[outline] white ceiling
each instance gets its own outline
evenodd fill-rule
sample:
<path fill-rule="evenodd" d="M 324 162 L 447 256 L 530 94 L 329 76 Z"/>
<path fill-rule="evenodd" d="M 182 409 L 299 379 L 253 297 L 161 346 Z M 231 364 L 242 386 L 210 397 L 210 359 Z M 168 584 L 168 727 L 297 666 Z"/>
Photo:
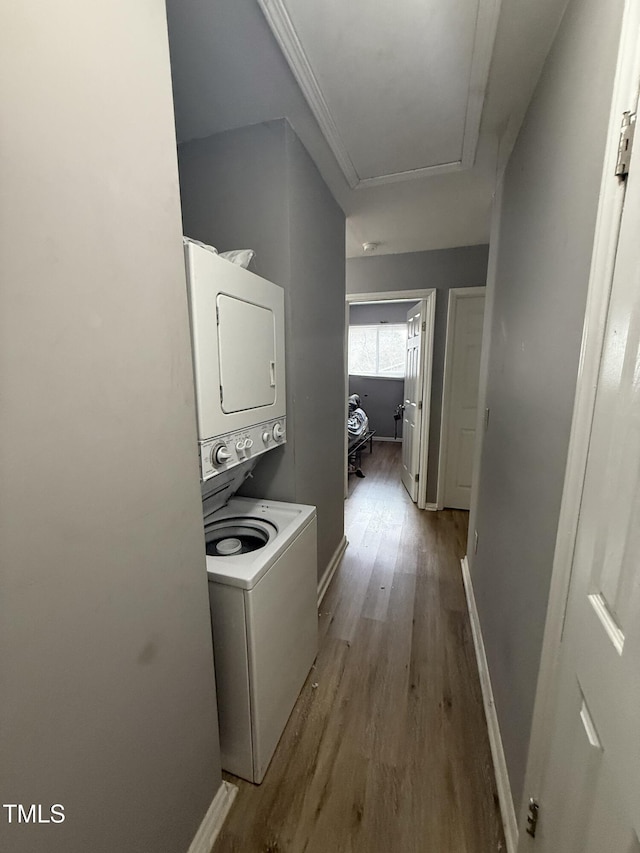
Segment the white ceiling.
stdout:
<path fill-rule="evenodd" d="M 255 0 L 167 0 L 178 140 L 185 141 L 238 127 L 287 116 L 347 215 L 347 255 L 362 255 L 362 242 L 378 242 L 378 253 L 407 252 L 487 242 L 496 170 L 511 148 L 567 0 L 501 0 L 485 0 L 380 0 L 368 5 L 361 0 L 325 0 L 321 7 L 306 0 L 259 0 L 274 27 L 275 36 Z"/>
<path fill-rule="evenodd" d="M 498 15 L 499 0 L 407 0 L 403 3 L 325 0 L 321 16 L 309 0 L 258 0 L 262 10 L 351 188 L 359 188 L 451 171 L 473 164 L 482 108 Z"/>

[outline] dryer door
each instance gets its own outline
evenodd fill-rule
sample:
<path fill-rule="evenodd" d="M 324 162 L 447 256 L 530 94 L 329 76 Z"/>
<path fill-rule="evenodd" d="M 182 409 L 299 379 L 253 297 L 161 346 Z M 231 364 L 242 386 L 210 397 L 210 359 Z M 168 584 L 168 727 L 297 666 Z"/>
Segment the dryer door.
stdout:
<path fill-rule="evenodd" d="M 226 294 L 217 294 L 218 333 L 218 350 L 220 377 L 221 407 L 225 414 L 257 409 L 272 405 L 276 398 L 276 335 L 274 315 L 272 309 Z"/>

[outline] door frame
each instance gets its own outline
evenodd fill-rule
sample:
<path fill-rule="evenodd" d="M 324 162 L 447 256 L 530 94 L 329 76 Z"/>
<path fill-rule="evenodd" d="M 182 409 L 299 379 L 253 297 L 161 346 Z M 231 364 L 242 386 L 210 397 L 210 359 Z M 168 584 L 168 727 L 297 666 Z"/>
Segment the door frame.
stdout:
<path fill-rule="evenodd" d="M 518 827 L 525 827 L 529 797 L 537 798 L 541 789 L 558 699 L 558 668 L 578 524 L 608 311 L 626 185 L 615 178 L 614 170 L 617 157 L 621 118 L 624 111 L 637 109 L 640 68 L 640 4 L 635 0 L 625 0 L 621 33 L 601 182 L 587 297 L 582 343 L 562 500 L 560 510 L 541 660 L 538 676 L 522 804 L 515 804 L 519 814 Z M 520 830 L 518 851 L 528 852 L 530 837 Z M 634 166 L 640 169 L 640 159 Z"/>
<path fill-rule="evenodd" d="M 345 379 L 347 391 L 349 378 L 348 367 L 348 353 L 349 309 L 352 304 L 365 303 L 412 302 L 425 301 L 426 327 L 427 338 L 422 355 L 423 384 L 422 389 L 422 421 L 420 435 L 419 484 L 417 505 L 419 509 L 436 509 L 436 505 L 426 505 L 428 467 L 428 444 L 431 404 L 431 394 L 435 322 L 436 288 L 416 290 L 388 291 L 370 293 L 346 293 L 347 321 L 345 325 L 345 344 L 347 356 L 345 360 Z M 345 445 L 345 472 L 347 469 L 346 443 Z"/>
<path fill-rule="evenodd" d="M 454 288 L 449 289 L 444 363 L 440 434 L 436 504 L 438 510 L 442 510 L 444 506 L 445 465 L 448 449 L 448 430 L 450 418 L 452 369 L 453 361 L 454 325 L 455 313 L 452 309 L 458 299 L 470 298 L 484 295 L 486 308 L 486 286 L 472 286 L 474 287 Z"/>

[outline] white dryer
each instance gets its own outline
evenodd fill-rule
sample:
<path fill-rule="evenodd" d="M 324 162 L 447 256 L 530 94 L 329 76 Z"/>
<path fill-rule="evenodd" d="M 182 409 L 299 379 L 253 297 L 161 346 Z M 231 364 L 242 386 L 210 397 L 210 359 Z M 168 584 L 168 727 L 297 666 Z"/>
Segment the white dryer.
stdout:
<path fill-rule="evenodd" d="M 201 481 L 207 481 L 286 442 L 286 401 L 284 323 L 284 292 L 282 288 L 219 256 L 216 250 L 185 237 L 184 241 L 194 374 Z"/>
<path fill-rule="evenodd" d="M 316 511 L 311 506 L 233 497 L 224 507 L 205 517 L 205 534 L 218 701 L 222 767 L 227 771 L 255 783 L 261 782 L 301 689 L 317 653 Z"/>

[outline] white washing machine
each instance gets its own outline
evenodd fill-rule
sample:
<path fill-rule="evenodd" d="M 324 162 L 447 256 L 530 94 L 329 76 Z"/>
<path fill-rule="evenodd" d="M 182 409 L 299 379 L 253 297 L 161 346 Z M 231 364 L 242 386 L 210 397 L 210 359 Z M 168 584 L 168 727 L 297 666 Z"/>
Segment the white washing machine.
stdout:
<path fill-rule="evenodd" d="M 221 508 L 207 515 L 205 501 L 205 534 L 218 701 L 222 767 L 229 772 L 255 783 L 261 782 L 301 689 L 317 654 L 316 507 L 294 504 L 233 497 Z"/>

